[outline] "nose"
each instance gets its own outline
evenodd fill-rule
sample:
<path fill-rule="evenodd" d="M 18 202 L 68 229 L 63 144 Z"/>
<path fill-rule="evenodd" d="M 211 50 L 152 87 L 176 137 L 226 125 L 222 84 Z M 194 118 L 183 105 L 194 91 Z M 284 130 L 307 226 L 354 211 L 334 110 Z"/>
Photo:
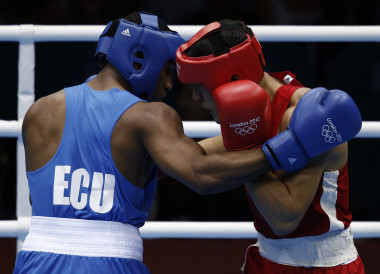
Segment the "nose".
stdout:
<path fill-rule="evenodd" d="M 167 92 L 171 90 L 172 88 L 172 84 L 171 80 L 166 80 L 164 84 L 164 88 L 165 92 Z"/>

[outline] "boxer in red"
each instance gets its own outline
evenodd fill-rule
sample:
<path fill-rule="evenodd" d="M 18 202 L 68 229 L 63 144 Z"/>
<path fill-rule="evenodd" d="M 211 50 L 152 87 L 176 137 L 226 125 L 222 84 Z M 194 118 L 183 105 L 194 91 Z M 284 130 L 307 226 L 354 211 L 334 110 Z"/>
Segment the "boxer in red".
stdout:
<path fill-rule="evenodd" d="M 353 129 L 344 122 L 349 120 L 356 129 L 361 127 L 360 114 L 349 95 L 341 90 L 328 90 L 324 88 L 307 88 L 297 81 L 296 76 L 290 72 L 268 73 L 264 71 L 265 61 L 261 47 L 251 29 L 241 21 L 224 20 L 207 25 L 203 28 L 177 50 L 176 58 L 178 75 L 181 82 L 194 85 L 193 98 L 198 101 L 213 114 L 215 120 L 221 124 L 222 135 L 199 142 L 208 154 L 229 150 L 238 150 L 252 147 L 263 150 L 273 169 L 261 176 L 254 178 L 245 185 L 254 217 L 254 225 L 258 233 L 257 243 L 247 249 L 245 261 L 242 271 L 248 273 L 364 273 L 364 267 L 355 247 L 350 226 L 352 218 L 348 201 L 348 171 L 347 167 L 348 155 L 347 137 Z M 270 115 L 262 115 L 265 119 L 260 118 L 254 113 L 259 109 L 264 109 L 263 114 L 270 109 Z"/>

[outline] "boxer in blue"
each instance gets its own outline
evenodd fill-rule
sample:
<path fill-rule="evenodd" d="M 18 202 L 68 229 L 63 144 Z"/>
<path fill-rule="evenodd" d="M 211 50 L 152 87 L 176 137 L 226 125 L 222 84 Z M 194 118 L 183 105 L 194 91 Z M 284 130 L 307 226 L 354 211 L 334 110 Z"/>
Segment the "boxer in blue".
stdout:
<path fill-rule="evenodd" d="M 32 204 L 32 217 L 30 229 L 23 246 L 17 257 L 14 273 L 150 273 L 143 261 L 143 247 L 139 229 L 145 222 L 152 205 L 157 175 L 157 165 L 167 174 L 200 194 L 215 193 L 234 188 L 272 169 L 267 157 L 261 149 L 240 151 L 209 155 L 193 140 L 184 134 L 181 120 L 173 109 L 160 101 L 172 87 L 171 76 L 174 69 L 175 51 L 184 41 L 177 33 L 172 31 L 157 16 L 147 13 L 134 13 L 124 18 L 110 22 L 100 36 L 95 57 L 103 67 L 97 76 L 85 83 L 53 93 L 36 101 L 27 112 L 23 124 L 22 133 L 25 149 L 27 174 Z M 356 133 L 356 127 L 348 136 L 352 138 Z"/>

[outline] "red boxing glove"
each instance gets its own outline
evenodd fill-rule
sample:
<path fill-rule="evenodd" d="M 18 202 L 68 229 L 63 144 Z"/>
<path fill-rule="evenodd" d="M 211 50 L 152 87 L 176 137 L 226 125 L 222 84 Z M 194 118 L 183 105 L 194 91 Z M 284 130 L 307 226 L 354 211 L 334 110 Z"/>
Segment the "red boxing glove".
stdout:
<path fill-rule="evenodd" d="M 257 84 L 249 80 L 238 80 L 223 85 L 215 89 L 213 96 L 214 101 L 218 110 L 222 134 L 224 145 L 227 150 L 240 150 L 254 147 L 258 145 L 262 145 L 265 141 L 269 132 L 271 121 L 271 105 L 269 97 L 264 89 Z"/>

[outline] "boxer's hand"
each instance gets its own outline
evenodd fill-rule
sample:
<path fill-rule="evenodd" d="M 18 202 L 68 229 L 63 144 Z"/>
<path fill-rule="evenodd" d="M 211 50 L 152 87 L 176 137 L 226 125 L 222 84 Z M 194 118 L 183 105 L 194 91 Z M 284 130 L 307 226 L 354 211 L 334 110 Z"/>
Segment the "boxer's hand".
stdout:
<path fill-rule="evenodd" d="M 248 80 L 238 80 L 223 85 L 215 89 L 213 93 L 213 97 L 218 110 L 223 140 L 225 146 L 227 150 L 238 150 L 250 148 L 261 144 L 265 141 L 269 131 L 271 123 L 271 105 L 270 100 L 266 92 L 257 84 Z"/>
<path fill-rule="evenodd" d="M 361 130 L 362 121 L 360 113 L 355 103 L 348 94 L 340 90 L 331 90 L 329 91 L 324 88 L 315 88 L 306 93 L 299 101 L 292 115 L 287 129 L 269 140 L 262 147 L 262 148 L 274 170 L 282 169 L 286 172 L 295 172 L 305 167 L 309 159 L 345 142 L 353 138 Z"/>

